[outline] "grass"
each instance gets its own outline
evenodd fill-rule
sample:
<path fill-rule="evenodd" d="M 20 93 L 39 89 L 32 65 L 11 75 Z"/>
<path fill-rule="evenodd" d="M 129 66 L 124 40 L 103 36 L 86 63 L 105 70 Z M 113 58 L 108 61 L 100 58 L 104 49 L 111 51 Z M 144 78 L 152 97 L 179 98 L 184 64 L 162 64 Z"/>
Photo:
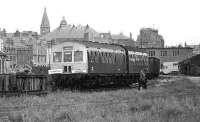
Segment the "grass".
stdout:
<path fill-rule="evenodd" d="M 8 116 L 10 120 L 23 120 L 29 122 L 84 122 L 189 122 L 196 122 L 200 121 L 200 88 L 193 83 L 189 81 L 186 77 L 178 77 L 167 80 L 171 80 L 163 85 L 152 87 L 146 90 L 140 91 L 133 89 L 122 89 L 106 91 L 86 92 L 58 91 L 54 93 L 49 94 L 45 97 L 31 96 L 11 97 L 7 98 L 0 98 L 0 107 L 9 106 L 26 106 L 18 112 L 10 112 Z"/>

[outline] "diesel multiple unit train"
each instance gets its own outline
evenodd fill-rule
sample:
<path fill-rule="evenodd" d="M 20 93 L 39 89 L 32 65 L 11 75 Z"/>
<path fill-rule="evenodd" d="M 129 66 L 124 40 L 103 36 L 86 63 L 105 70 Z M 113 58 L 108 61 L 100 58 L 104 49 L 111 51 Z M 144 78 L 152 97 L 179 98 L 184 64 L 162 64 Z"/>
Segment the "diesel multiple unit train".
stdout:
<path fill-rule="evenodd" d="M 38 67 L 36 68 L 32 67 L 32 73 L 25 72 L 14 74 L 0 74 L 0 95 L 7 93 L 15 93 L 19 94 L 24 93 L 45 93 L 52 89 L 63 89 L 68 88 L 77 89 L 81 89 L 100 88 L 115 87 L 133 86 L 133 84 L 137 83 L 141 86 L 146 87 L 146 80 L 140 80 L 144 78 L 142 74 L 146 74 L 145 78 L 151 78 L 157 77 L 159 75 L 160 65 L 160 60 L 156 58 L 152 57 L 148 57 L 146 53 L 140 51 L 140 49 L 124 46 L 113 44 L 107 44 L 94 42 L 78 41 L 68 41 L 52 46 L 51 51 L 51 55 L 49 55 L 50 70 L 48 71 L 49 67 Z M 47 71 L 50 73 L 47 75 Z"/>
<path fill-rule="evenodd" d="M 196 55 L 195 55 L 180 62 L 179 63 L 179 71 L 181 74 L 195 76 L 200 76 L 200 54 Z"/>
<path fill-rule="evenodd" d="M 159 71 L 160 63 L 158 59 L 148 57 L 148 54 L 140 51 L 140 49 L 131 47 L 113 44 L 109 44 L 93 42 L 83 41 L 67 41 L 62 43 L 54 45 L 51 50 L 51 56 L 49 57 L 50 61 L 50 67 L 49 74 L 51 74 L 51 80 L 54 86 L 61 88 L 67 88 L 65 87 L 75 88 L 84 87 L 109 86 L 125 86 L 130 85 L 139 81 L 140 77 L 140 72 L 143 70 L 148 78 L 152 78 L 159 75 Z"/>

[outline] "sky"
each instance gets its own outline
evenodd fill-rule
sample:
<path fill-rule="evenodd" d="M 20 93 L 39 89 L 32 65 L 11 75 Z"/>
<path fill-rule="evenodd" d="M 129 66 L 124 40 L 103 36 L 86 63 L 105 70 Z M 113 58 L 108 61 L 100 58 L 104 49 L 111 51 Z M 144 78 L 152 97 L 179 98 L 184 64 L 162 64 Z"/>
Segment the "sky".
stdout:
<path fill-rule="evenodd" d="M 64 15 L 68 24 L 81 25 L 88 25 L 94 29 L 99 32 L 111 32 L 112 34 L 116 34 L 122 32 L 129 37 L 130 31 L 132 34 L 135 41 L 138 35 L 141 28 L 151 28 L 158 29 L 159 34 L 163 36 L 166 46 L 176 46 L 180 44 L 184 45 L 185 41 L 188 44 L 200 44 L 200 1 L 196 0 L 0 0 L 0 29 L 5 28 L 9 32 L 14 32 L 18 29 L 20 31 L 30 30 L 39 32 L 40 28 L 41 21 L 44 9 L 46 7 L 51 27 L 51 31 L 52 30 L 59 26 L 60 22 Z"/>

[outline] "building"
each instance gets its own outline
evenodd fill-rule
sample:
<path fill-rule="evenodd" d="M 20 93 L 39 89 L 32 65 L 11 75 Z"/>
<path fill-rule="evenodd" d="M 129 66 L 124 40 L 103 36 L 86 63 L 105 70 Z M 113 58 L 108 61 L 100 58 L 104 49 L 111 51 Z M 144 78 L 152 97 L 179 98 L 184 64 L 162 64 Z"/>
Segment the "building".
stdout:
<path fill-rule="evenodd" d="M 47 47 L 46 42 L 40 40 L 36 40 L 35 44 L 32 45 L 33 49 L 33 61 L 32 62 L 34 66 L 46 66 L 47 64 L 46 58 L 47 54 Z"/>
<path fill-rule="evenodd" d="M 40 35 L 42 36 L 48 34 L 50 31 L 50 25 L 49 20 L 47 14 L 46 9 L 45 7 L 44 11 L 41 24 L 40 27 Z"/>
<path fill-rule="evenodd" d="M 45 35 L 49 33 L 50 31 L 50 26 L 46 10 L 46 8 L 45 7 L 44 11 L 41 24 L 40 27 L 40 31 L 41 35 L 40 36 L 37 32 L 29 31 L 24 31 L 20 32 L 18 29 L 16 32 L 12 33 L 7 33 L 5 29 L 1 30 L 0 28 L 0 51 L 5 52 L 7 56 L 9 61 L 8 62 L 10 63 L 7 64 L 10 72 L 15 72 L 17 68 L 25 66 L 31 66 L 29 67 L 41 65 L 46 65 L 47 46 L 45 42 L 41 40 L 40 41 L 40 37 Z"/>
<path fill-rule="evenodd" d="M 140 30 L 140 33 L 137 38 L 136 43 L 137 47 L 144 48 L 163 48 L 164 46 L 164 40 L 162 36 L 158 34 L 158 30 L 157 30 L 150 28 L 144 28 Z"/>
<path fill-rule="evenodd" d="M 3 39 L 0 38 L 0 51 L 3 52 L 4 42 L 3 44 Z"/>
<path fill-rule="evenodd" d="M 186 45 L 186 47 L 194 48 L 193 49 L 193 55 L 195 55 L 200 54 L 200 44 L 198 45 Z"/>
<path fill-rule="evenodd" d="M 132 37 L 132 33 L 130 33 L 130 37 L 126 36 L 122 33 L 118 34 L 112 34 L 111 39 L 112 37 L 112 43 L 116 44 L 120 44 L 121 45 L 135 47 L 136 45 L 134 39 Z"/>
<path fill-rule="evenodd" d="M 52 40 L 56 41 L 56 39 L 61 39 L 59 38 L 67 39 L 72 40 L 70 39 L 78 40 L 93 41 L 97 38 L 101 38 L 100 37 L 99 33 L 98 33 L 88 25 L 84 26 L 80 25 L 75 26 L 75 25 L 68 24 L 66 20 L 65 21 L 65 17 L 63 17 L 60 23 L 59 27 L 58 27 L 49 33 L 48 33 L 40 38 L 40 40 L 43 40 L 47 42 Z"/>
<path fill-rule="evenodd" d="M 159 58 L 161 62 L 161 72 L 168 73 L 172 72 L 173 71 L 178 71 L 178 62 L 179 62 L 192 56 L 192 50 L 193 52 L 192 48 L 188 47 L 167 47 L 165 48 L 143 48 L 141 49 L 145 51 L 145 52 L 149 54 L 149 56 Z"/>
<path fill-rule="evenodd" d="M 7 68 L 8 64 L 7 66 L 8 61 L 7 60 L 7 56 L 4 52 L 0 51 L 0 74 L 8 73 L 8 66 Z"/>
<path fill-rule="evenodd" d="M 8 33 L 5 31 L 4 30 L 4 34 L 1 34 L 1 38 L 0 40 L 3 40 L 3 52 L 5 52 L 6 53 L 9 60 L 9 67 L 11 72 L 15 72 L 17 68 L 18 67 L 29 66 L 31 67 L 37 65 L 46 65 L 46 44 L 44 44 L 40 39 L 39 41 L 39 36 L 37 32 L 29 31 L 24 31 L 20 32 L 18 29 L 16 32 L 12 33 Z"/>

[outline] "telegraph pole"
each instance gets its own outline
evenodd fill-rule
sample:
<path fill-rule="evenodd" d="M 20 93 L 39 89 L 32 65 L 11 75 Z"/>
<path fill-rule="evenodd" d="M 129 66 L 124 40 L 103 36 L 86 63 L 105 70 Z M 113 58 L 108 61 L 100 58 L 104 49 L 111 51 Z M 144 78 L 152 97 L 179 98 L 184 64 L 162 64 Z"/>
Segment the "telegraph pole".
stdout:
<path fill-rule="evenodd" d="M 54 40 L 50 40 L 49 53 L 49 68 L 50 66 L 51 55 L 52 45 L 52 41 Z"/>

